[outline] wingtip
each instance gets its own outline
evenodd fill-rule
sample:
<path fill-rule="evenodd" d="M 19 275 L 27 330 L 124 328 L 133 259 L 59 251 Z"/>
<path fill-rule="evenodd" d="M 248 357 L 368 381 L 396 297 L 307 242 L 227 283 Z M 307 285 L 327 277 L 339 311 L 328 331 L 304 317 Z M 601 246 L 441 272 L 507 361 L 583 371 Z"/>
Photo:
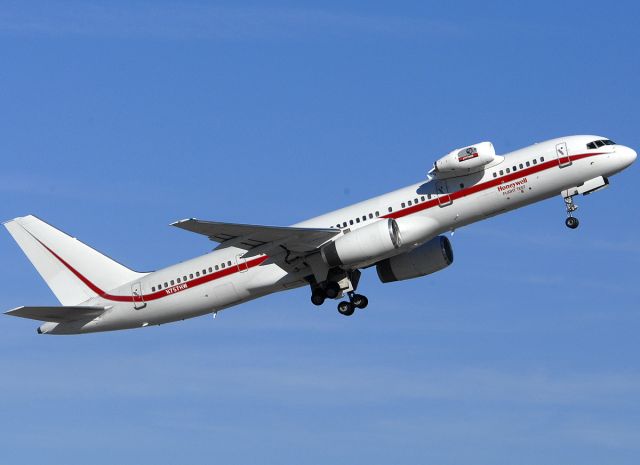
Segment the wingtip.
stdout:
<path fill-rule="evenodd" d="M 169 224 L 172 226 L 177 226 L 183 223 L 188 222 L 196 219 L 194 218 L 188 218 L 184 219 L 178 220 L 172 223 Z"/>
<path fill-rule="evenodd" d="M 19 224 L 20 220 L 22 220 L 35 217 L 34 215 L 30 214 L 22 216 L 21 216 L 10 219 L 3 222 L 1 223 L 4 225 L 6 225 L 14 222 L 18 222 Z"/>
<path fill-rule="evenodd" d="M 20 306 L 6 311 L 2 314 L 5 314 L 3 315 L 14 316 L 14 312 L 21 310 L 25 306 Z"/>

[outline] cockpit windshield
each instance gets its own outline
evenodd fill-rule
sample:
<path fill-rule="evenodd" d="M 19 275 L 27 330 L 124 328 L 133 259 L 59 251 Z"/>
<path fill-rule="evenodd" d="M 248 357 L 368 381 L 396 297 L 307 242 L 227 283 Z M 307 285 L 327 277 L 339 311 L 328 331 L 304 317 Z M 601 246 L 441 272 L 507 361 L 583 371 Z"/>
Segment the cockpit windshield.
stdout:
<path fill-rule="evenodd" d="M 607 145 L 617 145 L 612 140 L 604 139 L 603 140 L 599 140 L 593 141 L 587 144 L 587 149 L 594 149 Z"/>

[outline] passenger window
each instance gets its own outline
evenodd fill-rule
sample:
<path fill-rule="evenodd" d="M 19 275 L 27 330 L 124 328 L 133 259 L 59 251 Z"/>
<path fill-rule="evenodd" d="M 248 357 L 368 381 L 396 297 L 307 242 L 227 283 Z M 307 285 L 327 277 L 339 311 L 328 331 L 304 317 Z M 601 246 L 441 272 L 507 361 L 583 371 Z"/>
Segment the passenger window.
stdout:
<path fill-rule="evenodd" d="M 528 160 L 526 163 L 527 168 L 528 167 L 530 166 L 530 162 Z"/>
<path fill-rule="evenodd" d="M 379 211 L 376 211 L 375 214 L 376 217 L 379 217 Z"/>
<path fill-rule="evenodd" d="M 356 223 L 360 223 L 360 218 L 356 218 Z"/>
<path fill-rule="evenodd" d="M 373 214 L 371 213 L 369 213 L 369 219 L 372 219 L 373 218 Z"/>
<path fill-rule="evenodd" d="M 177 283 L 180 283 L 181 281 L 181 279 L 179 278 L 177 278 Z"/>
<path fill-rule="evenodd" d="M 191 274 L 189 275 L 189 279 L 193 279 L 193 276 L 195 275 Z M 186 278 L 185 279 L 186 281 Z"/>
<path fill-rule="evenodd" d="M 540 161 L 543 162 L 544 162 L 544 157 L 540 157 Z"/>
<path fill-rule="evenodd" d="M 536 165 L 537 163 L 537 159 L 533 159 L 533 164 Z"/>
<path fill-rule="evenodd" d="M 200 273 L 198 272 L 196 272 L 196 277 L 199 277 L 200 275 Z"/>
<path fill-rule="evenodd" d="M 215 265 L 215 270 L 218 271 L 219 269 L 219 265 Z"/>
<path fill-rule="evenodd" d="M 460 187 L 461 189 L 464 188 L 464 183 L 460 183 Z"/>
<path fill-rule="evenodd" d="M 155 287 L 152 287 L 152 292 L 155 292 Z"/>
<path fill-rule="evenodd" d="M 507 174 L 510 173 L 510 169 L 508 168 L 506 168 L 506 172 Z"/>
<path fill-rule="evenodd" d="M 401 208 L 404 208 L 405 207 L 405 203 L 403 203 L 405 202 L 401 203 Z"/>
<path fill-rule="evenodd" d="M 175 282 L 174 280 L 171 280 L 170 283 L 172 286 L 176 283 Z"/>
<path fill-rule="evenodd" d="M 229 260 L 227 263 L 228 266 L 231 266 L 232 264 L 231 260 L 230 262 Z"/>
<path fill-rule="evenodd" d="M 344 223 L 343 221 L 343 227 L 345 227 L 346 229 L 347 224 L 346 220 Z"/>
<path fill-rule="evenodd" d="M 168 283 L 166 281 L 164 284 L 165 289 L 166 288 L 168 287 Z"/>
<path fill-rule="evenodd" d="M 522 169 L 524 168 L 523 164 L 519 164 L 519 168 Z"/>
<path fill-rule="evenodd" d="M 515 172 L 517 169 L 516 165 L 515 167 L 514 165 L 512 168 L 512 172 L 513 170 Z"/>
<path fill-rule="evenodd" d="M 421 196 L 421 201 L 424 202 L 425 201 L 425 197 L 423 196 Z"/>
<path fill-rule="evenodd" d="M 505 173 L 504 172 L 503 170 L 499 170 L 501 171 L 499 172 L 501 176 Z"/>
<path fill-rule="evenodd" d="M 187 281 L 187 277 L 185 275 L 183 280 L 186 281 Z"/>
<path fill-rule="evenodd" d="M 355 223 L 353 222 L 355 221 L 351 220 L 349 221 L 350 225 L 353 225 Z"/>
<path fill-rule="evenodd" d="M 366 221 L 367 218 L 366 215 L 363 215 L 362 220 L 365 221 Z"/>
<path fill-rule="evenodd" d="M 210 274 L 212 271 L 213 271 L 211 266 L 210 268 L 209 266 L 208 270 Z"/>
<path fill-rule="evenodd" d="M 408 206 L 411 206 L 412 205 L 412 201 L 410 199 L 408 202 Z"/>
<path fill-rule="evenodd" d="M 392 212 L 392 207 L 388 207 L 388 212 Z"/>
<path fill-rule="evenodd" d="M 418 199 L 416 199 L 418 198 L 414 199 L 414 203 L 417 204 L 418 204 Z"/>
<path fill-rule="evenodd" d="M 431 194 L 428 194 L 427 197 L 429 199 L 431 199 Z"/>
<path fill-rule="evenodd" d="M 497 173 L 495 171 L 493 174 L 494 179 L 495 178 L 497 177 Z"/>

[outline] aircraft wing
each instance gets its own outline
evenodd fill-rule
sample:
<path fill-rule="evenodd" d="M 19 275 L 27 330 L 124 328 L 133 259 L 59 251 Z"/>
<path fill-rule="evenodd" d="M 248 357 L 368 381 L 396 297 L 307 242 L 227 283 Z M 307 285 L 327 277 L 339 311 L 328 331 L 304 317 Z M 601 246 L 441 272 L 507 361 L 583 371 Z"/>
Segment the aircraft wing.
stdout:
<path fill-rule="evenodd" d="M 37 307 L 29 307 L 23 306 L 5 312 L 6 315 L 14 316 L 36 320 L 50 322 L 68 322 L 85 319 L 87 320 L 95 318 L 106 311 L 108 307 L 82 306 L 59 306 Z"/>
<path fill-rule="evenodd" d="M 303 253 L 314 251 L 321 245 L 340 233 L 338 229 L 284 227 L 227 223 L 207 221 L 191 218 L 175 222 L 171 224 L 182 229 L 207 236 L 210 240 L 221 243 L 218 248 L 234 246 L 248 251 L 245 257 L 258 255 L 276 247 L 282 246 L 292 251 Z"/>

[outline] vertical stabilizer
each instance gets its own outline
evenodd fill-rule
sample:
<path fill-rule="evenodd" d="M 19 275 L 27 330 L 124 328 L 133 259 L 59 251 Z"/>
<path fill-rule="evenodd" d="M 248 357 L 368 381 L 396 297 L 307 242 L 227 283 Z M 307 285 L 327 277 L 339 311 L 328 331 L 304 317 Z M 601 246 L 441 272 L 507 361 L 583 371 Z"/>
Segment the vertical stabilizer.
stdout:
<path fill-rule="evenodd" d="M 79 304 L 91 298 L 105 293 L 121 285 L 139 278 L 145 274 L 133 271 L 74 238 L 33 216 L 29 215 L 6 222 L 5 226 L 61 303 L 66 306 Z"/>

